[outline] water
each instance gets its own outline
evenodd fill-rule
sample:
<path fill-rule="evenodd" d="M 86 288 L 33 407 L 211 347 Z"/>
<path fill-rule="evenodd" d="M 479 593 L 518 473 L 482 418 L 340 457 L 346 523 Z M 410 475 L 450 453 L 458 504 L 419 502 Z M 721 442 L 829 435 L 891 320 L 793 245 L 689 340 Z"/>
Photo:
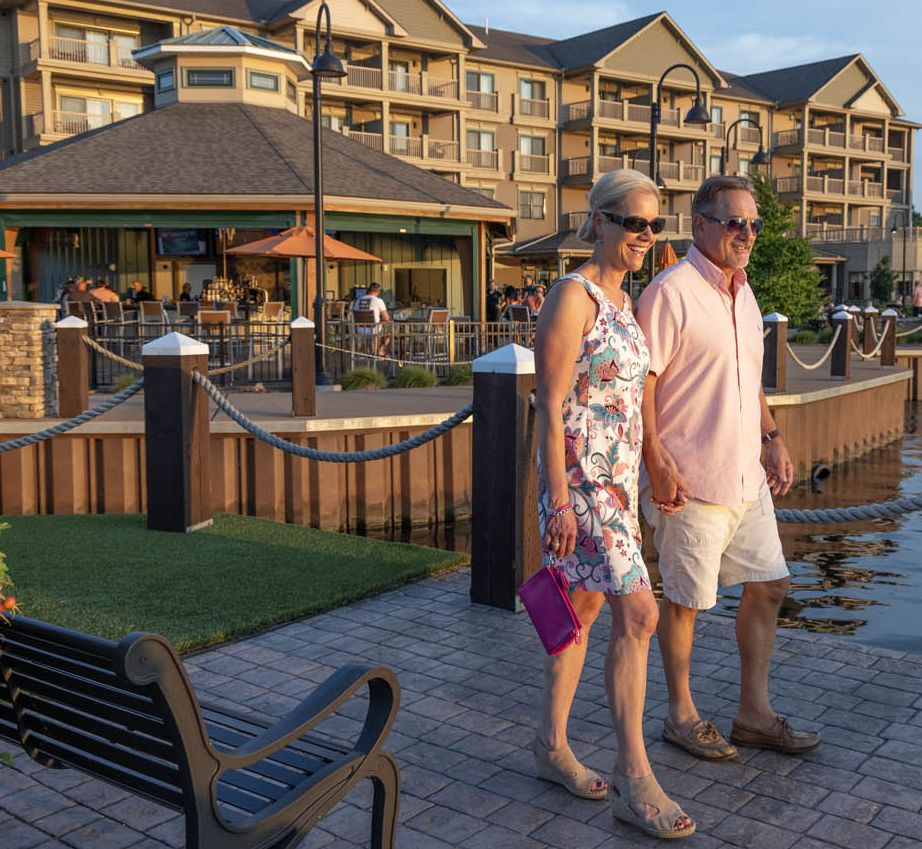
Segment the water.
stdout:
<path fill-rule="evenodd" d="M 922 653 L 922 510 L 895 518 L 829 525 L 780 525 L 783 546 L 792 578 L 792 591 L 782 607 L 779 626 L 843 635 L 861 642 L 907 652 Z M 848 506 L 890 500 L 907 494 L 922 495 L 922 433 L 916 432 L 889 446 L 875 450 L 857 460 L 835 467 L 820 493 L 804 482 L 777 503 L 787 508 L 814 508 Z M 376 535 L 383 538 L 460 551 L 470 551 L 470 524 L 460 523 L 453 526 L 399 530 Z M 738 605 L 740 587 L 724 589 L 714 612 L 733 613 Z M 922 403 L 909 408 L 907 416 L 922 420 Z M 653 579 L 659 579 L 654 558 L 648 560 Z"/>

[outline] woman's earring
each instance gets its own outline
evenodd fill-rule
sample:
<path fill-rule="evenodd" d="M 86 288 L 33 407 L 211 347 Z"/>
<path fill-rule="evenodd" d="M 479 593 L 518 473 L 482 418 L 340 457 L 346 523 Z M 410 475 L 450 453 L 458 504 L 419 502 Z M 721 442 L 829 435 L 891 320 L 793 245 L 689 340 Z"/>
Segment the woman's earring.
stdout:
<path fill-rule="evenodd" d="M 604 237 L 602 233 L 598 232 L 597 231 L 595 243 L 598 245 L 602 244 L 604 241 Z"/>

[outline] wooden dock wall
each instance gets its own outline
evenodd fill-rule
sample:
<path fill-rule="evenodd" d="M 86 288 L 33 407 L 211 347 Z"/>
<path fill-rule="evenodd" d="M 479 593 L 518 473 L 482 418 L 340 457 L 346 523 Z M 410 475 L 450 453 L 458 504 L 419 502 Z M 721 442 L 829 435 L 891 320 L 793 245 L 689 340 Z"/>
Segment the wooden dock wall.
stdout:
<path fill-rule="evenodd" d="M 407 524 L 444 523 L 469 517 L 471 508 L 471 423 L 464 423 L 435 441 L 396 457 L 358 464 L 321 463 L 284 454 L 235 429 L 212 429 L 210 450 L 211 509 L 334 530 L 362 530 Z M 118 432 L 78 432 L 0 455 L 0 515 L 115 513 L 145 512 L 145 457 L 142 424 L 117 427 Z M 282 438 L 323 450 L 344 451 L 372 449 L 399 442 L 432 424 L 367 430 L 326 431 L 313 434 L 277 432 Z M 22 433 L 4 435 L 0 421 L 0 441 Z"/>

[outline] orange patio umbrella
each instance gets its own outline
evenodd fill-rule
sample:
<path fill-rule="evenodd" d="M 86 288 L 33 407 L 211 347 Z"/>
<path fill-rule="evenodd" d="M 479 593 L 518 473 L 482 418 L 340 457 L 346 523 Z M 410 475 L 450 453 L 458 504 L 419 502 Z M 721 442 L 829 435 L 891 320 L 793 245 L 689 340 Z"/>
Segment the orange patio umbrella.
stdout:
<path fill-rule="evenodd" d="M 279 258 L 311 258 L 316 256 L 315 245 L 315 231 L 307 225 L 301 225 L 281 232 L 275 235 L 227 249 L 226 253 L 238 255 L 258 255 Z M 339 261 L 360 261 L 383 262 L 382 259 L 324 234 L 324 259 Z"/>
<path fill-rule="evenodd" d="M 676 254 L 670 242 L 668 240 L 663 243 L 658 262 L 656 266 L 657 273 L 662 271 L 677 263 L 678 259 Z"/>

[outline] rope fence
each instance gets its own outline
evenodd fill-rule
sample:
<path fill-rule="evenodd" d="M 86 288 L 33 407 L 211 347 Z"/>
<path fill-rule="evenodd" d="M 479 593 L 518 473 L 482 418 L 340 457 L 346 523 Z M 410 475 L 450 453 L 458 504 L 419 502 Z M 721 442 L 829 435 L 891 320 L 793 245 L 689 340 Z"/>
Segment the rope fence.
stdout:
<path fill-rule="evenodd" d="M 457 365 L 471 365 L 474 360 L 453 360 L 449 362 L 447 359 L 436 361 L 432 360 L 404 359 L 343 348 L 325 344 L 315 343 L 319 347 L 325 350 L 352 355 L 358 359 L 369 359 L 395 363 L 401 366 L 410 365 L 443 367 Z"/>
<path fill-rule="evenodd" d="M 889 331 L 889 325 L 885 326 L 882 334 L 878 338 L 875 333 L 876 345 L 874 349 L 866 354 L 862 352 L 853 339 L 850 340 L 851 348 L 862 360 L 867 361 L 876 358 L 880 351 Z"/>
<path fill-rule="evenodd" d="M 101 345 L 89 336 L 84 336 L 83 341 L 88 347 L 103 356 L 133 371 L 143 372 L 143 365 L 114 353 Z"/>
<path fill-rule="evenodd" d="M 76 416 L 45 429 L 22 437 L 0 442 L 0 453 L 14 450 L 38 443 L 71 430 L 92 420 L 122 403 L 137 393 L 143 386 L 143 376 L 130 386 L 122 390 L 89 410 L 83 412 Z"/>
<path fill-rule="evenodd" d="M 895 338 L 902 338 L 918 333 L 922 333 L 922 324 L 904 331 L 898 332 L 895 334 Z"/>
<path fill-rule="evenodd" d="M 776 521 L 787 524 L 826 524 L 868 520 L 884 518 L 890 518 L 922 508 L 922 496 L 906 496 L 887 502 L 881 502 L 842 508 L 808 509 L 775 509 Z"/>
<path fill-rule="evenodd" d="M 241 427 L 260 441 L 291 455 L 318 461 L 341 463 L 357 463 L 383 459 L 400 454 L 421 446 L 443 435 L 469 418 L 473 411 L 473 404 L 468 404 L 442 422 L 401 442 L 375 449 L 347 452 L 325 451 L 297 444 L 281 438 L 263 429 L 235 407 L 205 375 L 197 371 L 193 373 L 193 380 L 201 386 L 218 408 Z"/>
<path fill-rule="evenodd" d="M 820 368 L 828 359 L 831 355 L 842 330 L 841 324 L 836 329 L 828 348 L 819 361 L 811 365 L 804 363 L 794 352 L 790 344 L 786 342 L 787 351 L 793 360 L 802 368 L 806 370 L 814 370 Z"/>

